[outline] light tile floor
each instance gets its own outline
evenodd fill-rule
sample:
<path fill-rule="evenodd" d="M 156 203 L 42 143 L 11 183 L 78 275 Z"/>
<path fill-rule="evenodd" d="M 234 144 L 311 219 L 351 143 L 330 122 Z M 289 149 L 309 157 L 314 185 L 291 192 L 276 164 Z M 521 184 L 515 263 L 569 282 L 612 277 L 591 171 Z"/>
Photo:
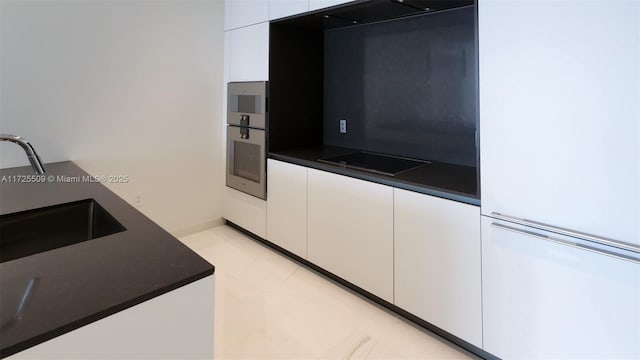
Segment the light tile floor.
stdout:
<path fill-rule="evenodd" d="M 216 359 L 361 359 L 367 358 L 386 359 L 471 359 L 472 355 L 376 305 L 355 293 L 302 266 L 228 226 L 221 226 L 179 239 L 216 266 L 215 323 L 214 351 Z"/>

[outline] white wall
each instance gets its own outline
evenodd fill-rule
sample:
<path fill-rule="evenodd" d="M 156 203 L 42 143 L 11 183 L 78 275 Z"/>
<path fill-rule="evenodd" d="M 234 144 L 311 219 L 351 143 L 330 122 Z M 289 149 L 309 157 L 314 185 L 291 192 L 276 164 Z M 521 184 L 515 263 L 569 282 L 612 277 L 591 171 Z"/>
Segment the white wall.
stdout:
<path fill-rule="evenodd" d="M 33 144 L 44 163 L 71 159 L 93 175 L 129 175 L 128 184 L 107 184 L 113 191 L 134 205 L 138 195 L 142 201 L 139 209 L 170 232 L 183 233 L 220 221 L 223 179 L 222 94 L 224 2 L 215 0 L 163 1 L 39 1 L 1 0 L 0 5 L 0 132 L 21 135 Z M 10 143 L 0 143 L 0 168 L 29 164 L 20 148 Z"/>

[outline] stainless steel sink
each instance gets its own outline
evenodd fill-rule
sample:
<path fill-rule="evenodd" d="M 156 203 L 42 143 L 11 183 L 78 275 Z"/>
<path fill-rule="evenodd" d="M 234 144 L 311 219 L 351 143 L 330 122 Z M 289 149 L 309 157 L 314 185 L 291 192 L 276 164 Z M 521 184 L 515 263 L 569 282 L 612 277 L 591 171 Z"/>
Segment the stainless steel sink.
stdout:
<path fill-rule="evenodd" d="M 126 230 L 118 221 L 93 199 L 79 201 L 19 212 L 0 216 L 0 262 L 3 262 L 83 242 Z"/>

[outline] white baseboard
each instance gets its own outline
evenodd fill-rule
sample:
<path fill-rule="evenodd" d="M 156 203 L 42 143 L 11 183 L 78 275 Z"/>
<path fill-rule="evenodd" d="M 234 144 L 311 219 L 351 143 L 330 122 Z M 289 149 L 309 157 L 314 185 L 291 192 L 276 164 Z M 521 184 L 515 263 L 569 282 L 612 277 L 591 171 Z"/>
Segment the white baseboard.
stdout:
<path fill-rule="evenodd" d="M 224 220 L 221 216 L 220 218 L 212 220 L 177 230 L 169 231 L 174 237 L 178 238 L 196 233 L 215 227 L 222 225 L 226 222 Z"/>

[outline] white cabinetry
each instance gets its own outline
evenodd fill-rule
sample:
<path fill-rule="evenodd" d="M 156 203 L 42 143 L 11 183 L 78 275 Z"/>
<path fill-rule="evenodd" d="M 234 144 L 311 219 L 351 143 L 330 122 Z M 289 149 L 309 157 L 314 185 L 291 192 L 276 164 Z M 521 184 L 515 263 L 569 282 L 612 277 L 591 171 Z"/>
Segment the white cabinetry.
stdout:
<path fill-rule="evenodd" d="M 482 213 L 486 215 L 497 212 L 627 242 L 640 243 L 640 1 L 507 1 L 479 0 L 479 52 Z"/>
<path fill-rule="evenodd" d="M 225 186 L 223 214 L 224 218 L 262 238 L 266 238 L 266 201 Z"/>
<path fill-rule="evenodd" d="M 309 10 L 315 10 L 327 7 L 338 5 L 345 3 L 351 2 L 353 0 L 309 0 Z"/>
<path fill-rule="evenodd" d="M 7 359 L 213 359 L 214 311 L 214 276 L 212 275 L 92 323 L 8 357 Z"/>
<path fill-rule="evenodd" d="M 315 10 L 350 2 L 353 0 L 225 0 L 225 24 L 224 29 L 229 30 L 264 22 L 271 20 L 303 13 L 309 10 Z"/>
<path fill-rule="evenodd" d="M 269 36 L 269 25 L 267 21 L 257 24 L 243 27 L 225 32 L 225 83 L 223 87 L 223 93 L 226 99 L 227 93 L 226 82 L 247 81 L 259 81 L 268 80 Z M 266 239 L 266 201 L 257 198 L 227 187 L 224 188 L 224 196 L 223 217 L 228 220 L 261 237 Z M 247 11 L 245 20 L 252 19 L 250 23 L 259 18 L 263 21 L 268 20 L 268 1 L 239 1 L 227 1 L 227 23 L 237 24 L 242 13 L 241 9 L 253 6 L 257 7 Z M 226 122 L 226 100 L 223 103 L 223 123 Z M 264 11 L 260 10 L 264 3 L 266 7 Z M 226 147 L 223 147 L 223 153 L 226 153 Z M 264 16 L 256 14 L 264 12 Z M 226 135 L 222 140 L 226 142 Z"/>
<path fill-rule="evenodd" d="M 308 169 L 308 260 L 327 270 L 389 302 L 393 302 L 393 191 L 391 187 L 313 169 Z"/>
<path fill-rule="evenodd" d="M 267 21 L 269 20 L 269 0 L 225 0 L 225 24 L 224 29 L 228 30 Z"/>
<path fill-rule="evenodd" d="M 269 19 L 276 19 L 284 17 L 298 14 L 303 13 L 309 10 L 309 0 L 269 0 Z"/>
<path fill-rule="evenodd" d="M 307 258 L 307 168 L 275 160 L 267 159 L 267 187 L 268 200 L 267 205 L 267 240 L 303 258 Z"/>
<path fill-rule="evenodd" d="M 537 235 L 566 240 L 575 243 L 574 239 L 488 218 L 483 216 L 483 296 L 484 318 L 484 349 L 500 358 L 509 359 L 614 359 L 618 358 L 631 359 L 640 359 L 640 264 L 550 241 Z"/>
<path fill-rule="evenodd" d="M 482 241 L 484 350 L 503 358 L 640 358 L 640 265 L 589 250 L 613 251 L 579 238 L 594 239 L 577 231 L 628 243 L 640 243 L 640 1 L 562 1 L 558 2 L 479 0 L 479 58 L 482 208 Z"/>
<path fill-rule="evenodd" d="M 236 81 L 261 81 L 268 80 L 269 54 L 269 23 L 263 23 L 255 25 L 249 26 L 225 32 L 226 47 L 228 50 L 228 76 L 227 81 L 231 82 Z"/>
<path fill-rule="evenodd" d="M 395 305 L 477 346 L 482 347 L 481 270 L 480 217 L 479 207 L 394 188 L 394 221 Z"/>

